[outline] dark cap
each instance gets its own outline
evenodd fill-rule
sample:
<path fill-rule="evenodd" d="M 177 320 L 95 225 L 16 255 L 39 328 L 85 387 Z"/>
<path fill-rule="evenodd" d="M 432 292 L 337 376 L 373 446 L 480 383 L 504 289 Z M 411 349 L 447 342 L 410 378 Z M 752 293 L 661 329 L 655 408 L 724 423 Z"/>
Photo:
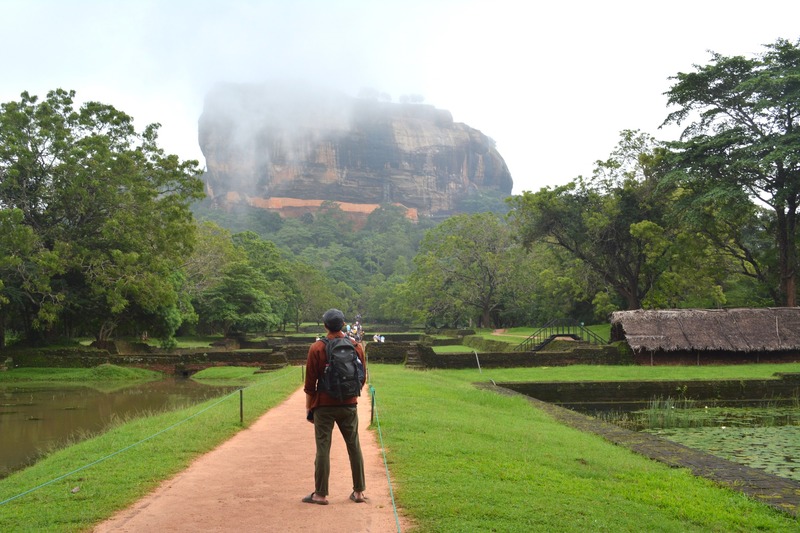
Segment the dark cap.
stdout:
<path fill-rule="evenodd" d="M 344 325 L 345 318 L 343 312 L 337 309 L 330 309 L 323 314 L 323 323 L 327 329 L 333 332 L 341 331 L 341 330 Z"/>

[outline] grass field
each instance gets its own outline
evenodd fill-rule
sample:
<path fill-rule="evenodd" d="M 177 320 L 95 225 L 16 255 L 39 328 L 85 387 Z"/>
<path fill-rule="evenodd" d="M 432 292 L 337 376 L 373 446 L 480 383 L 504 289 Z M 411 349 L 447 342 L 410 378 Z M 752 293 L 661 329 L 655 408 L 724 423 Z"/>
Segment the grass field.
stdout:
<path fill-rule="evenodd" d="M 689 379 L 768 377 L 777 371 L 800 371 L 800 365 L 717 367 L 575 367 L 500 370 L 412 371 L 395 366 L 372 365 L 371 375 L 381 433 L 400 506 L 417 523 L 419 531 L 589 532 L 705 532 L 798 531 L 798 520 L 692 475 L 686 470 L 669 468 L 600 439 L 559 424 L 520 397 L 507 397 L 473 387 L 473 382 L 490 380 Z"/>
<path fill-rule="evenodd" d="M 750 365 L 703 367 L 580 366 L 547 368 L 412 371 L 400 366 L 373 364 L 370 371 L 376 409 L 374 427 L 385 449 L 397 503 L 422 532 L 598 532 L 702 532 L 799 531 L 798 520 L 682 470 L 666 467 L 589 434 L 561 425 L 520 397 L 499 395 L 473 386 L 478 381 L 763 378 L 778 372 L 800 372 L 800 365 Z M 34 466 L 0 481 L 0 531 L 83 531 L 150 491 L 162 480 L 186 467 L 192 458 L 232 436 L 239 428 L 237 398 L 222 399 L 184 410 L 129 421 L 104 434 L 51 455 Z M 198 376 L 216 380 L 247 380 L 252 386 L 245 389 L 245 426 L 300 386 L 300 371 L 296 367 L 254 376 L 251 369 L 209 369 Z M 93 466 L 52 482 L 98 459 L 104 459 Z M 158 432 L 176 425 L 167 435 L 143 441 Z M 141 441 L 122 455 L 109 457 L 114 452 Z M 79 484 L 86 488 L 73 495 L 69 489 Z"/>

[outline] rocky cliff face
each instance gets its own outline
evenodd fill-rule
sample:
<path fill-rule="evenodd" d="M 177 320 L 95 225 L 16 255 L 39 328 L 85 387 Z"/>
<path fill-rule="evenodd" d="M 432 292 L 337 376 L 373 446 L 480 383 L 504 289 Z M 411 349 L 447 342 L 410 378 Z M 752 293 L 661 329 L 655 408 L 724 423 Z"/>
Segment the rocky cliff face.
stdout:
<path fill-rule="evenodd" d="M 354 99 L 342 95 L 295 87 L 226 85 L 218 88 L 207 96 L 199 125 L 199 141 L 207 163 L 207 194 L 222 201 L 246 201 L 254 205 L 280 205 L 280 199 L 327 200 L 357 204 L 399 203 L 425 216 L 453 212 L 459 199 L 473 191 L 491 191 L 511 195 L 512 180 L 506 164 L 488 137 L 467 125 L 453 122 L 450 112 L 419 104 L 400 104 Z"/>

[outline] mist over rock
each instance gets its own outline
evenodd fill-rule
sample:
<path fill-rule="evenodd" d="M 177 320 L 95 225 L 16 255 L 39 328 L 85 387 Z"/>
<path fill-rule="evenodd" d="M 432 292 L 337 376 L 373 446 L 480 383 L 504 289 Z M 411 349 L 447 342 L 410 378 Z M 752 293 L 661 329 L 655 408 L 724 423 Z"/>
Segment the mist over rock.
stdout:
<path fill-rule="evenodd" d="M 464 197 L 477 191 L 511 195 L 512 178 L 504 161 L 489 137 L 465 124 L 454 122 L 451 113 L 428 105 L 385 102 L 353 98 L 343 94 L 290 84 L 220 85 L 207 95 L 199 124 L 199 142 L 207 164 L 206 182 L 207 194 L 220 204 L 228 205 L 242 202 L 291 214 L 309 210 L 327 200 L 339 202 L 344 210 L 368 213 L 380 204 L 397 203 L 422 216 L 453 213 Z"/>

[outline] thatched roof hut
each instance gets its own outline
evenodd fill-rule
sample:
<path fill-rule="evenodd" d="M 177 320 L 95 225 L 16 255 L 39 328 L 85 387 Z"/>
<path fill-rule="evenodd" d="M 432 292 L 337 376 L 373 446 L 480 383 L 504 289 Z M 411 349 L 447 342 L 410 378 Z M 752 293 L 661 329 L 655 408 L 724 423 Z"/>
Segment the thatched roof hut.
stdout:
<path fill-rule="evenodd" d="M 766 308 L 750 309 L 731 309 L 639 310 L 614 312 L 611 319 L 611 341 L 625 340 L 635 353 L 652 352 L 711 352 L 756 353 L 800 351 L 800 308 Z"/>

